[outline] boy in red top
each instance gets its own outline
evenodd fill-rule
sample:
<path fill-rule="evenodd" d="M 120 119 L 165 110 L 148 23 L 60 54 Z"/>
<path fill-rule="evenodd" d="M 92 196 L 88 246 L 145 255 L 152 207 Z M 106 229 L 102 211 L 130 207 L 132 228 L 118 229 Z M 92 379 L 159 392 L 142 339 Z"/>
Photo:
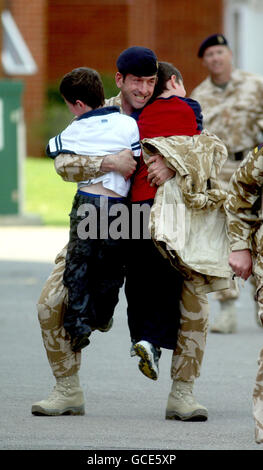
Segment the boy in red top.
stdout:
<path fill-rule="evenodd" d="M 201 108 L 198 102 L 185 97 L 186 93 L 183 83 L 182 75 L 172 64 L 160 61 L 158 71 L 158 80 L 153 97 L 141 112 L 138 112 L 136 117 L 140 133 L 140 139 L 159 137 L 167 137 L 177 135 L 193 136 L 202 132 L 202 119 Z M 132 301 L 129 301 L 128 320 L 134 351 L 142 360 L 139 364 L 140 371 L 153 380 L 158 377 L 158 363 L 161 352 L 158 346 L 158 339 L 157 330 L 162 336 L 164 319 L 159 319 L 152 315 L 147 305 L 149 300 L 147 296 L 140 296 L 139 306 L 137 302 L 132 306 Z M 151 184 L 148 179 L 148 168 L 141 154 L 140 162 L 133 181 L 131 192 L 131 203 L 152 206 L 158 186 Z M 139 241 L 130 245 L 133 249 L 129 252 L 128 265 L 128 280 L 126 284 L 126 289 L 136 292 L 136 286 L 141 285 L 137 276 L 141 276 L 142 285 L 150 292 L 150 288 L 147 284 L 147 276 L 141 266 L 139 274 L 136 264 L 141 255 L 145 258 L 148 252 L 147 270 L 151 264 L 150 255 L 146 248 L 146 239 L 142 245 Z M 153 344 L 145 338 L 151 338 L 156 334 L 156 343 Z M 170 314 L 176 314 L 170 305 Z M 164 333 L 169 339 L 169 331 Z M 175 290 L 175 286 L 171 285 L 171 289 Z M 180 320 L 178 317 L 178 329 Z M 157 267 L 152 265 L 153 270 Z M 148 162 L 151 163 L 151 157 Z"/>
<path fill-rule="evenodd" d="M 141 141 L 145 138 L 152 138 L 161 136 L 166 137 L 176 135 L 183 135 L 192 136 L 201 133 L 203 128 L 202 123 L 203 118 L 200 104 L 196 101 L 189 98 L 185 98 L 186 92 L 183 83 L 183 79 L 181 73 L 172 64 L 165 62 L 159 62 L 158 75 L 158 80 L 154 94 L 148 105 L 139 113 L 137 122 L 139 128 Z M 137 169 L 132 187 L 131 198 L 132 202 L 148 199 L 153 199 L 158 188 L 147 183 L 147 192 L 144 184 L 141 184 L 142 180 L 148 180 L 148 174 L 147 167 L 141 154 L 139 169 Z M 140 187 L 143 187 L 143 193 L 141 193 Z"/>

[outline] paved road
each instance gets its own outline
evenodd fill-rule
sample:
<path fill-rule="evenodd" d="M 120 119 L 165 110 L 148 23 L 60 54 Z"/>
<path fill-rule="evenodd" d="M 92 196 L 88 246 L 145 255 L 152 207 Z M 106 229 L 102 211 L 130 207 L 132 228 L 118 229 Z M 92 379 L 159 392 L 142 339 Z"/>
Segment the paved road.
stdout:
<path fill-rule="evenodd" d="M 85 451 L 105 449 L 114 451 L 127 449 L 205 450 L 262 450 L 261 445 L 254 443 L 254 424 L 252 414 L 252 392 L 257 369 L 257 357 L 263 343 L 263 331 L 255 322 L 249 283 L 241 291 L 241 296 L 238 302 L 239 314 L 239 324 L 238 333 L 233 335 L 220 335 L 209 333 L 201 377 L 196 382 L 195 393 L 199 400 L 209 408 L 209 421 L 201 423 L 187 423 L 176 421 L 165 421 L 164 416 L 166 403 L 171 383 L 169 375 L 171 352 L 164 350 L 160 362 L 160 376 L 158 382 L 154 382 L 144 377 L 137 368 L 137 358 L 129 358 L 129 338 L 125 313 L 126 303 L 122 292 L 115 316 L 114 328 L 107 334 L 94 332 L 92 344 L 83 351 L 80 376 L 86 399 L 86 415 L 81 417 L 37 417 L 31 415 L 31 402 L 45 398 L 55 384 L 43 348 L 35 306 L 43 284 L 50 272 L 55 254 L 67 241 L 68 232 L 64 229 L 49 229 L 38 227 L 0 227 L 0 297 L 1 301 L 0 318 L 0 356 L 1 360 L 0 377 L 0 450 L 50 450 L 81 449 Z M 218 306 L 210 295 L 211 321 L 216 314 Z"/>

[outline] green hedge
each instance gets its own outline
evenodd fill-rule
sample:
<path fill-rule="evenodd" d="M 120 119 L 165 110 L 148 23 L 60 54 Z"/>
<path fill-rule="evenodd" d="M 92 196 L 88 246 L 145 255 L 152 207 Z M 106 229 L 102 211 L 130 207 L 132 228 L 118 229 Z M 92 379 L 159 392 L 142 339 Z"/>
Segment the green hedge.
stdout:
<path fill-rule="evenodd" d="M 47 158 L 32 158 L 28 157 L 25 161 L 25 212 L 38 215 L 42 218 L 44 225 L 63 226 L 69 226 L 69 215 L 77 185 L 74 183 L 64 182 L 57 174 L 54 168 L 53 160 Z"/>

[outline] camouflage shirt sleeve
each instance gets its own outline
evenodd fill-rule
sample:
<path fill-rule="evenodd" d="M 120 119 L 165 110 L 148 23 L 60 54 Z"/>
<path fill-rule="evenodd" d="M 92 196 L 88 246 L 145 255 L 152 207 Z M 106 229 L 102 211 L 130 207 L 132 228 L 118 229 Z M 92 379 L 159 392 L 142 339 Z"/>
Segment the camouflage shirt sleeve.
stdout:
<path fill-rule="evenodd" d="M 91 178 L 99 177 L 104 174 L 100 169 L 104 156 L 84 156 L 72 154 L 60 154 L 55 158 L 54 163 L 56 172 L 60 175 L 63 180 L 69 182 L 74 182 L 85 181 Z"/>
<path fill-rule="evenodd" d="M 245 249 L 252 249 L 252 236 L 258 228 L 262 220 L 260 216 L 261 210 L 261 190 L 263 182 L 263 145 L 249 152 L 247 156 L 242 162 L 239 167 L 233 175 L 230 181 L 228 195 L 225 204 L 225 208 L 227 216 L 227 223 L 231 249 L 233 251 Z"/>

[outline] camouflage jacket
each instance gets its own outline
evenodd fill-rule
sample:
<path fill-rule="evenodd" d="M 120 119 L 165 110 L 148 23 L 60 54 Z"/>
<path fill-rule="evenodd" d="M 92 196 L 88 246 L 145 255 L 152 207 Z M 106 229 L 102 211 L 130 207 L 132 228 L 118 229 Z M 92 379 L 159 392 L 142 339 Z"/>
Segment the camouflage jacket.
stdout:
<path fill-rule="evenodd" d="M 161 153 L 167 161 L 169 166 L 176 170 L 176 175 L 158 188 L 153 206 L 150 215 L 150 232 L 158 247 L 164 256 L 168 256 L 173 265 L 178 268 L 184 273 L 186 278 L 191 278 L 191 272 L 200 273 L 203 277 L 203 283 L 199 291 L 208 292 L 228 288 L 228 279 L 231 271 L 228 264 L 229 246 L 226 229 L 226 218 L 223 210 L 223 205 L 226 198 L 226 192 L 222 190 L 218 181 L 218 175 L 227 157 L 227 151 L 225 145 L 215 136 L 205 131 L 192 137 L 185 136 L 161 137 L 142 140 L 144 158 L 146 162 L 151 153 Z"/>
<path fill-rule="evenodd" d="M 232 72 L 230 80 L 225 88 L 221 88 L 213 84 L 212 80 L 209 76 L 198 86 L 191 92 L 191 97 L 199 102 L 201 106 L 204 118 L 203 123 L 205 128 L 216 135 L 226 144 L 229 154 L 253 149 L 258 143 L 262 141 L 261 133 L 263 128 L 263 77 L 240 70 L 236 69 Z"/>
<path fill-rule="evenodd" d="M 250 249 L 254 257 L 254 265 L 253 269 L 255 274 L 263 275 L 263 266 L 262 262 L 263 256 L 263 235 L 262 212 L 262 197 L 263 175 L 263 147 L 262 145 L 250 151 L 230 180 L 229 190 L 225 205 L 225 209 L 227 216 L 227 221 L 231 251 L 246 249 Z"/>
<path fill-rule="evenodd" d="M 225 205 L 230 243 L 232 250 L 250 249 L 252 251 L 253 265 L 253 272 L 256 282 L 256 293 L 255 298 L 258 302 L 259 307 L 258 312 L 259 318 L 262 318 L 262 296 L 263 272 L 263 246 L 262 201 L 263 171 L 263 147 L 262 145 L 250 151 L 230 180 L 229 190 Z M 253 414 L 255 422 L 255 440 L 259 443 L 263 443 L 263 410 L 262 406 L 263 394 L 263 350 L 262 348 L 258 362 L 259 366 L 253 392 Z"/>

